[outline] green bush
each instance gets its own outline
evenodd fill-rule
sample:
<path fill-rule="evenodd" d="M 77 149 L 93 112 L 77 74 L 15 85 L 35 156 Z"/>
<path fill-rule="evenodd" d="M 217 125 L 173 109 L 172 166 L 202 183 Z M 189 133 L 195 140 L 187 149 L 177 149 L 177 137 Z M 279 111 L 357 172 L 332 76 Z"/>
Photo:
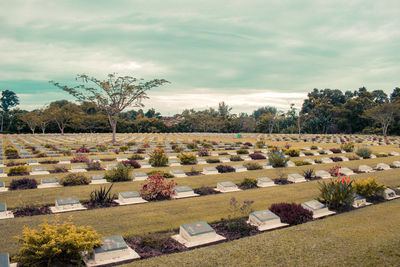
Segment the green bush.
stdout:
<path fill-rule="evenodd" d="M 238 155 L 243 154 L 249 154 L 248 150 L 246 149 L 239 149 L 238 151 L 237 149 L 237 154 L 240 154 Z"/>
<path fill-rule="evenodd" d="M 176 153 L 180 153 L 185 150 L 182 148 L 183 147 L 177 146 L 174 148 L 174 152 Z"/>
<path fill-rule="evenodd" d="M 360 158 L 358 156 L 354 155 L 349 155 L 348 158 L 350 161 L 355 160 L 359 160 Z"/>
<path fill-rule="evenodd" d="M 373 197 L 378 195 L 385 189 L 384 185 L 377 182 L 375 178 L 367 178 L 369 179 L 358 180 L 354 182 L 354 189 L 356 193 L 362 196 L 367 197 Z"/>
<path fill-rule="evenodd" d="M 380 153 L 375 156 L 379 158 L 384 157 L 388 157 L 388 154 L 384 153 Z"/>
<path fill-rule="evenodd" d="M 361 147 L 363 148 L 359 148 L 356 152 L 356 154 L 360 157 L 364 159 L 370 158 L 370 157 L 372 153 L 372 152 L 369 148 L 365 147 Z"/>
<path fill-rule="evenodd" d="M 319 148 L 317 146 L 313 145 L 312 145 L 310 149 L 313 150 L 317 150 Z"/>
<path fill-rule="evenodd" d="M 157 149 L 152 153 L 150 155 L 149 163 L 150 163 L 152 167 L 159 167 L 166 166 L 168 162 L 168 159 L 166 153 L 163 151 L 165 150 Z"/>
<path fill-rule="evenodd" d="M 179 156 L 180 163 L 184 165 L 191 165 L 196 164 L 197 160 L 196 161 L 196 156 L 194 154 L 186 153 L 181 153 Z"/>
<path fill-rule="evenodd" d="M 298 157 L 300 153 L 299 150 L 293 149 L 287 149 L 286 151 L 285 149 L 285 154 L 291 157 Z"/>
<path fill-rule="evenodd" d="M 8 173 L 10 177 L 11 176 L 14 176 L 26 174 L 28 171 L 27 167 L 25 166 L 17 166 L 10 168 Z"/>
<path fill-rule="evenodd" d="M 98 189 L 93 190 L 90 195 L 90 202 L 89 202 L 91 206 L 108 206 L 112 204 L 113 200 L 113 199 L 117 198 L 116 194 L 112 194 L 111 191 L 113 184 L 112 184 L 107 188 L 102 186 Z"/>
<path fill-rule="evenodd" d="M 65 176 L 60 179 L 59 183 L 64 186 L 71 186 L 82 185 L 86 185 L 90 183 L 90 179 L 84 175 L 72 173 Z"/>
<path fill-rule="evenodd" d="M 106 152 L 107 151 L 107 147 L 104 145 L 97 145 L 97 150 L 100 152 Z"/>
<path fill-rule="evenodd" d="M 31 229 L 24 225 L 22 236 L 15 237 L 22 246 L 17 255 L 13 258 L 18 262 L 18 266 L 71 266 L 82 265 L 82 255 L 86 252 L 91 253 L 95 247 L 102 245 L 101 236 L 89 226 L 76 226 L 71 223 L 72 217 L 61 224 L 59 221 L 59 216 L 56 216 L 54 223 L 50 224 L 46 221 L 39 225 L 39 229 Z"/>
<path fill-rule="evenodd" d="M 285 167 L 287 162 L 290 160 L 288 159 L 287 159 L 283 153 L 277 150 L 274 150 L 268 153 L 268 155 L 269 162 L 272 166 L 273 167 Z"/>
<path fill-rule="evenodd" d="M 324 181 L 319 183 L 320 189 L 320 193 L 319 200 L 325 202 L 328 207 L 335 210 L 342 211 L 350 209 L 354 201 L 354 190 L 352 185 L 354 181 L 350 181 L 347 177 L 336 179 L 332 179 L 328 182 Z"/>
<path fill-rule="evenodd" d="M 252 178 L 246 178 L 238 185 L 242 188 L 256 188 L 257 186 L 257 180 Z"/>
<path fill-rule="evenodd" d="M 5 154 L 5 156 L 14 156 L 18 155 L 18 150 L 12 147 L 7 147 L 4 152 Z"/>
<path fill-rule="evenodd" d="M 125 166 L 124 164 L 118 164 L 118 166 L 106 172 L 105 177 L 106 180 L 110 182 L 115 182 L 130 181 L 132 178 L 129 176 L 130 168 L 129 166 Z"/>
<path fill-rule="evenodd" d="M 143 160 L 144 158 L 144 157 L 138 154 L 134 154 L 129 158 L 132 160 Z"/>
<path fill-rule="evenodd" d="M 256 143 L 256 147 L 259 148 L 263 148 L 265 146 L 265 142 L 263 141 L 257 141 Z"/>
<path fill-rule="evenodd" d="M 243 159 L 240 159 L 242 158 L 238 155 L 234 155 L 230 156 L 230 161 L 243 161 Z"/>
<path fill-rule="evenodd" d="M 248 162 L 243 165 L 248 169 L 246 170 L 256 170 L 263 169 L 263 167 L 257 162 Z"/>
<path fill-rule="evenodd" d="M 353 152 L 354 150 L 354 144 L 352 143 L 347 143 L 343 144 L 340 146 L 341 150 L 344 150 L 346 152 Z"/>
<path fill-rule="evenodd" d="M 122 146 L 118 149 L 122 152 L 124 152 L 128 150 L 130 148 L 127 146 Z"/>
<path fill-rule="evenodd" d="M 187 144 L 187 148 L 190 149 L 196 149 L 197 148 L 197 144 L 194 142 Z"/>
<path fill-rule="evenodd" d="M 311 163 L 306 161 L 298 160 L 299 161 L 294 161 L 295 165 L 298 166 L 313 165 Z"/>

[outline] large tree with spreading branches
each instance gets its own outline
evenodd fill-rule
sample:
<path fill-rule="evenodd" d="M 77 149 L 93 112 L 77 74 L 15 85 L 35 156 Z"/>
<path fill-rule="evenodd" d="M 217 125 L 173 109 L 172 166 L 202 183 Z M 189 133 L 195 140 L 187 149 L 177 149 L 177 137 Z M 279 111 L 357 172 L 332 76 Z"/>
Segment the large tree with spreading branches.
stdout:
<path fill-rule="evenodd" d="M 116 143 L 116 129 L 118 120 L 121 112 L 130 107 L 143 107 L 142 100 L 148 98 L 146 92 L 152 88 L 154 88 L 169 82 L 163 79 L 155 79 L 148 81 L 146 81 L 129 76 L 118 76 L 114 73 L 108 75 L 107 79 L 102 81 L 84 74 L 77 75 L 76 80 L 84 82 L 83 84 L 73 87 L 65 86 L 51 80 L 50 83 L 74 96 L 79 102 L 91 102 L 95 104 L 106 112 L 112 131 L 112 142 Z M 94 87 L 88 85 L 93 83 Z"/>

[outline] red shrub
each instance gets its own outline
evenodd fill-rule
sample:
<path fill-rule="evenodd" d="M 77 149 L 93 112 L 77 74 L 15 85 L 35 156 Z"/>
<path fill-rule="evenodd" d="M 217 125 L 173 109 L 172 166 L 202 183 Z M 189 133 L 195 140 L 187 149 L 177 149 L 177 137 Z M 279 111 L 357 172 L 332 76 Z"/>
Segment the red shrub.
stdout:
<path fill-rule="evenodd" d="M 140 193 L 143 199 L 150 200 L 160 200 L 169 199 L 172 195 L 174 186 L 178 185 L 172 180 L 169 181 L 161 175 L 157 174 L 158 175 L 153 175 L 148 177 L 147 181 L 143 184 L 141 185 L 142 187 L 140 191 Z"/>
<path fill-rule="evenodd" d="M 89 153 L 89 149 L 88 148 L 83 146 L 83 147 L 78 148 L 76 151 L 78 153 Z"/>
<path fill-rule="evenodd" d="M 87 155 L 82 154 L 78 154 L 76 155 L 70 160 L 72 164 L 73 163 L 85 163 L 89 164 L 90 162 L 90 161 Z"/>
<path fill-rule="evenodd" d="M 291 225 L 295 225 L 299 224 L 304 223 L 313 219 L 313 213 L 310 211 L 304 208 L 300 205 L 295 203 L 281 203 L 277 204 L 272 204 L 270 208 L 271 211 L 281 218 L 281 222 L 283 223 L 287 223 Z"/>
<path fill-rule="evenodd" d="M 122 161 L 122 165 L 123 164 L 126 166 L 130 166 L 134 168 L 141 168 L 141 166 L 137 161 L 133 160 L 125 160 L 127 161 Z"/>
<path fill-rule="evenodd" d="M 258 153 L 251 153 L 253 154 L 249 154 L 249 157 L 254 160 L 262 160 L 267 158 L 263 155 Z"/>

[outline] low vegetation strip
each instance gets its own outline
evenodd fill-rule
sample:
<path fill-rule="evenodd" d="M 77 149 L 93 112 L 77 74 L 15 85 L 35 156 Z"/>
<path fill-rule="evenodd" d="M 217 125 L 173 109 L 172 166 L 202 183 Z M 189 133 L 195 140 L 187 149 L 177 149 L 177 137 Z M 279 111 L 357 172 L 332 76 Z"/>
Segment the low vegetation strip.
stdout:
<path fill-rule="evenodd" d="M 387 202 L 300 225 L 264 233 L 234 241 L 215 245 L 181 253 L 168 255 L 134 262 L 123 266 L 332 266 L 333 262 L 335 266 L 399 266 L 400 258 L 399 236 L 400 232 L 400 200 Z"/>

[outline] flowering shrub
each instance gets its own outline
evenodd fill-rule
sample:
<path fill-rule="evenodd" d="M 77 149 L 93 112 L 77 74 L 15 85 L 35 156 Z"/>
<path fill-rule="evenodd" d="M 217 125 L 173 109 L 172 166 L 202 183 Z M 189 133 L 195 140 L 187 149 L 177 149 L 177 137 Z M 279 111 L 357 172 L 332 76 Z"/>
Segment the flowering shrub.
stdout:
<path fill-rule="evenodd" d="M 203 157 L 209 156 L 209 152 L 207 148 L 201 148 L 198 152 L 198 156 Z"/>
<path fill-rule="evenodd" d="M 270 210 L 278 216 L 280 217 L 282 223 L 286 223 L 290 225 L 295 225 L 304 223 L 313 219 L 313 213 L 310 211 L 304 208 L 300 205 L 295 203 L 278 203 L 276 204 L 272 204 L 270 208 Z"/>
<path fill-rule="evenodd" d="M 9 169 L 8 175 L 11 176 L 16 176 L 21 175 L 28 174 L 28 170 L 26 166 L 15 166 L 17 167 L 13 167 Z"/>
<path fill-rule="evenodd" d="M 82 185 L 86 185 L 90 183 L 90 179 L 84 175 L 72 173 L 65 176 L 60 179 L 59 183 L 64 186 L 71 186 Z"/>
<path fill-rule="evenodd" d="M 284 153 L 289 156 L 292 157 L 298 157 L 300 153 L 299 150 L 293 149 L 286 149 Z"/>
<path fill-rule="evenodd" d="M 133 160 L 125 160 L 127 161 L 122 161 L 122 164 L 129 167 L 129 166 L 135 168 L 141 168 L 141 166 L 137 161 Z"/>
<path fill-rule="evenodd" d="M 276 148 L 269 153 L 268 154 L 269 163 L 273 166 L 271 167 L 285 167 L 289 159 L 285 158 L 284 154 L 278 150 Z"/>
<path fill-rule="evenodd" d="M 75 151 L 78 153 L 89 153 L 89 149 L 86 147 L 84 146 L 79 148 Z"/>
<path fill-rule="evenodd" d="M 336 210 L 341 211 L 346 210 L 350 208 L 354 201 L 354 190 L 352 184 L 354 182 L 349 180 L 345 175 L 343 178 L 332 179 L 328 182 L 320 182 L 319 184 L 320 190 L 320 194 L 319 199 L 324 202 L 325 202 L 328 207 Z"/>
<path fill-rule="evenodd" d="M 118 164 L 118 166 L 106 172 L 105 177 L 106 180 L 110 182 L 115 182 L 130 181 L 131 179 L 131 177 L 129 175 L 130 167 L 123 164 Z"/>
<path fill-rule="evenodd" d="M 26 226 L 23 227 L 22 236 L 16 236 L 19 243 L 23 244 L 15 258 L 19 266 L 70 266 L 78 264 L 82 264 L 82 254 L 86 252 L 92 253 L 94 247 L 102 245 L 101 236 L 89 226 L 76 226 L 72 224 L 71 219 L 63 223 L 59 223 L 59 216 L 56 216 L 54 223 L 50 225 L 46 220 L 39 225 L 39 229 L 31 229 Z"/>
<path fill-rule="evenodd" d="M 196 161 L 196 156 L 192 154 L 186 153 L 181 153 L 179 156 L 180 163 L 183 165 L 191 165 L 196 164 L 197 160 Z"/>
<path fill-rule="evenodd" d="M 249 157 L 254 160 L 262 160 L 267 158 L 263 155 L 258 153 L 252 153 L 248 155 L 250 156 Z"/>
<path fill-rule="evenodd" d="M 149 163 L 154 167 L 159 167 L 166 166 L 168 162 L 168 159 L 166 153 L 162 150 L 158 148 L 159 149 L 154 150 L 150 155 Z"/>
<path fill-rule="evenodd" d="M 216 168 L 220 174 L 221 173 L 235 172 L 235 169 L 232 167 L 228 165 L 220 165 L 216 166 Z"/>
<path fill-rule="evenodd" d="M 382 184 L 378 183 L 375 178 L 366 178 L 368 179 L 358 180 L 354 182 L 354 189 L 356 193 L 362 196 L 367 197 L 373 197 L 377 195 L 382 192 L 385 188 L 386 187 Z"/>
<path fill-rule="evenodd" d="M 32 189 L 37 188 L 37 182 L 35 179 L 23 178 L 21 179 L 16 179 L 18 180 L 13 179 L 10 184 L 9 189 L 10 190 L 15 190 Z"/>
<path fill-rule="evenodd" d="M 337 165 L 333 167 L 328 170 L 328 171 L 332 177 L 340 177 L 340 170 L 341 166 L 339 165 Z"/>
<path fill-rule="evenodd" d="M 148 200 L 159 200 L 170 199 L 173 193 L 173 189 L 177 184 L 172 180 L 169 181 L 164 177 L 158 174 L 156 175 L 152 175 L 148 177 L 147 181 L 143 184 L 142 183 L 140 193 L 143 199 Z"/>
<path fill-rule="evenodd" d="M 351 152 L 354 151 L 354 144 L 352 143 L 345 143 L 340 146 L 341 150 L 343 150 L 347 152 Z"/>
<path fill-rule="evenodd" d="M 361 147 L 363 148 L 359 148 L 356 152 L 356 154 L 360 157 L 364 159 L 370 158 L 370 157 L 372 153 L 372 152 L 369 148 L 365 147 Z"/>
<path fill-rule="evenodd" d="M 77 154 L 69 161 L 72 163 L 84 163 L 89 164 L 90 161 L 87 155 L 83 154 Z"/>

